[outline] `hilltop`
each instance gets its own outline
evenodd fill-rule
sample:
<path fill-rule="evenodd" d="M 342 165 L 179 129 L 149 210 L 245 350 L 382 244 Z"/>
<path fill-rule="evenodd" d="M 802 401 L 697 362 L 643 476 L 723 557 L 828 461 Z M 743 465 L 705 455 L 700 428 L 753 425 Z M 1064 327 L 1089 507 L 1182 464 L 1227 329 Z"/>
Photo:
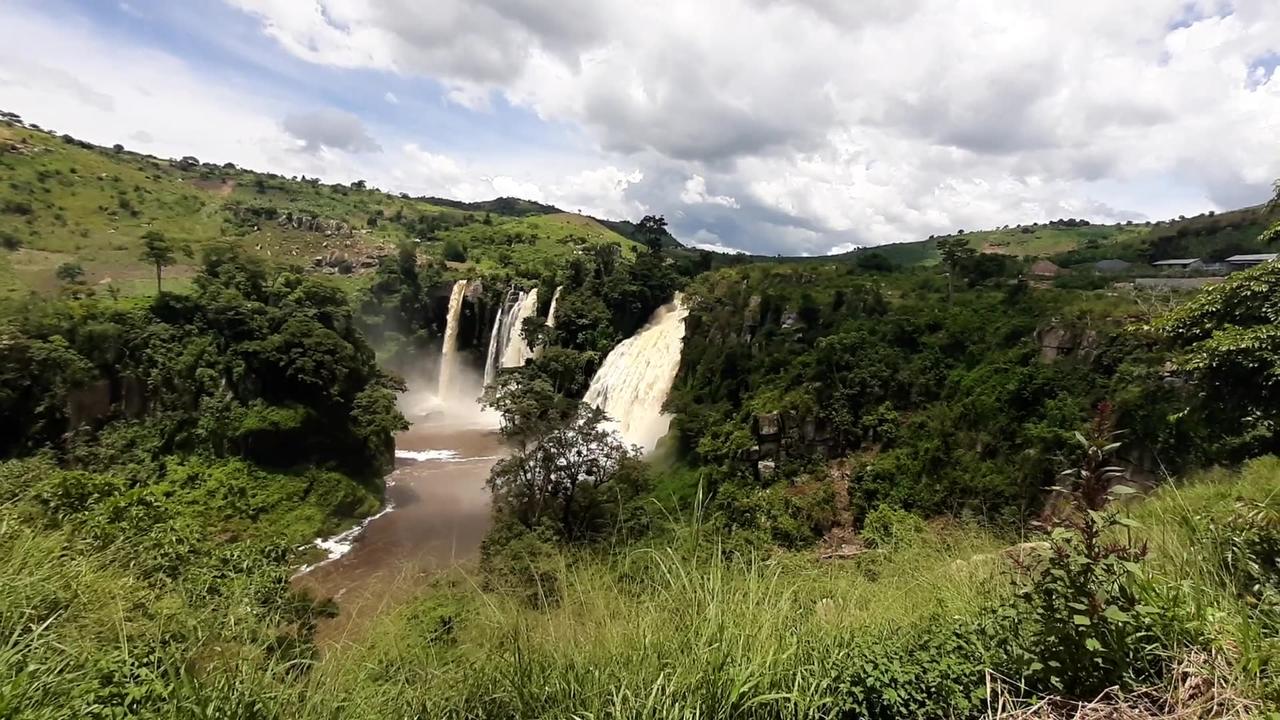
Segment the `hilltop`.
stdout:
<path fill-rule="evenodd" d="M 1064 266 L 1113 259 L 1145 263 L 1180 257 L 1200 257 L 1218 261 L 1235 254 L 1268 251 L 1268 244 L 1259 238 L 1266 229 L 1280 220 L 1280 209 L 1269 203 L 1221 213 L 1209 212 L 1196 216 L 1144 223 L 1098 224 L 1075 218 L 971 232 L 960 230 L 953 234 L 933 237 L 920 241 L 862 248 L 833 257 L 848 259 L 864 254 L 879 253 L 898 266 L 931 265 L 939 262 L 938 241 L 959 236 L 967 237 L 969 246 L 981 253 L 998 254 L 1020 257 L 1047 257 Z"/>
<path fill-rule="evenodd" d="M 456 269 L 502 267 L 526 276 L 538 276 L 547 264 L 591 245 L 616 244 L 630 255 L 638 245 L 628 237 L 635 229 L 630 223 L 604 221 L 509 197 L 478 204 L 386 193 L 359 181 L 349 185 L 325 184 L 314 178 L 291 178 L 188 157 L 167 160 L 130 151 L 119 145 L 109 148 L 6 121 L 0 125 L 0 168 L 7 180 L 0 188 L 0 224 L 8 251 L 0 254 L 0 300 L 58 288 L 57 268 L 67 262 L 80 264 L 87 284 L 108 286 L 126 295 L 147 291 L 153 281 L 153 272 L 140 258 L 143 234 L 154 229 L 192 250 L 165 273 L 180 282 L 194 274 L 201 247 L 225 239 L 261 256 L 335 275 L 362 275 L 404 242 L 416 242 L 422 254 L 450 261 Z"/>

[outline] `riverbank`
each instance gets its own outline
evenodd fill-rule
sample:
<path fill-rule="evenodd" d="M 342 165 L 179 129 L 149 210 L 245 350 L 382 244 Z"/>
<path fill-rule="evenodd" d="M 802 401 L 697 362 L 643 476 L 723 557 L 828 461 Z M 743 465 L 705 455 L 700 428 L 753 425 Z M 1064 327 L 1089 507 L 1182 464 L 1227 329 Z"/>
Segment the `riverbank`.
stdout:
<path fill-rule="evenodd" d="M 396 468 L 387 479 L 386 507 L 361 528 L 330 543 L 337 557 L 312 566 L 294 578 L 294 585 L 318 597 L 336 601 L 339 615 L 320 628 L 323 640 L 344 635 L 419 589 L 434 576 L 474 560 L 491 523 L 489 497 L 485 483 L 491 467 L 504 452 L 499 432 L 482 424 L 437 416 L 417 418 L 411 429 L 397 436 Z"/>

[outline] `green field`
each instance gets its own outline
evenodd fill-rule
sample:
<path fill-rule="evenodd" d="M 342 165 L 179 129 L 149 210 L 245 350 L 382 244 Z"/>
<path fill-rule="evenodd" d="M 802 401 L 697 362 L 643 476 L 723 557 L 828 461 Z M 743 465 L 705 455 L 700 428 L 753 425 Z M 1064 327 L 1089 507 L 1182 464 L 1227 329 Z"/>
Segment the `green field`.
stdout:
<path fill-rule="evenodd" d="M 224 166 L 167 160 L 105 148 L 11 124 L 0 125 L 0 228 L 22 247 L 0 253 L 0 299 L 13 299 L 33 291 L 45 293 L 59 289 L 55 271 L 62 263 L 77 262 L 85 269 L 84 282 L 91 287 L 113 287 L 126 295 L 154 291 L 154 269 L 140 260 L 143 233 L 155 229 L 192 250 L 165 274 L 180 281 L 193 275 L 201 247 L 215 241 L 230 241 L 272 260 L 307 266 L 332 254 L 348 259 L 358 275 L 361 260 L 393 253 L 401 242 L 417 242 L 424 256 L 440 255 L 447 240 L 459 241 L 470 264 L 535 276 L 591 244 L 614 243 L 631 252 L 637 244 L 585 216 L 562 212 L 518 217 L 455 208 L 357 186 L 329 185 Z M 322 226 L 281 220 L 294 217 L 316 218 Z"/>
<path fill-rule="evenodd" d="M 1201 257 L 1218 260 L 1237 253 L 1266 252 L 1270 248 L 1257 237 L 1280 219 L 1280 211 L 1270 206 L 1259 206 L 1232 211 L 1159 222 L 1076 226 L 1041 224 L 965 233 L 969 246 L 980 252 L 1031 258 L 1050 258 L 1062 265 L 1089 263 L 1114 258 L 1137 263 L 1179 257 Z M 937 243 L 944 236 L 921 241 L 872 247 L 839 256 L 846 258 L 873 252 L 881 254 L 900 266 L 931 265 L 939 262 Z"/>

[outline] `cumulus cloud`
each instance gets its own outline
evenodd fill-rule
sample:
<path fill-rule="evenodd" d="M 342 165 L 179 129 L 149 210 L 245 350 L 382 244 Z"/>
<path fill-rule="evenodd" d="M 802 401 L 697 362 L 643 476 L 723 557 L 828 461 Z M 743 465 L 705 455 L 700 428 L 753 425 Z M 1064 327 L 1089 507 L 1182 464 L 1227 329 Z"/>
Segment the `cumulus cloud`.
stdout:
<path fill-rule="evenodd" d="M 712 195 L 707 192 L 706 181 L 702 176 L 694 174 L 685 183 L 680 198 L 685 204 L 711 204 L 734 208 L 740 207 L 737 201 L 734 197 L 723 195 Z"/>
<path fill-rule="evenodd" d="M 313 62 L 427 76 L 446 84 L 454 102 L 479 109 L 495 93 L 548 119 L 582 127 L 605 157 L 631 158 L 642 166 L 647 180 L 629 185 L 628 195 L 677 216 L 673 225 L 691 235 L 702 228 L 743 247 L 821 253 L 833 247 L 915 239 L 931 233 L 1085 214 L 1097 220 L 1133 218 L 1162 205 L 1154 195 L 1174 184 L 1197 200 L 1186 212 L 1261 201 L 1280 164 L 1269 145 L 1280 113 L 1280 84 L 1272 78 L 1280 42 L 1280 5 L 1262 0 L 1150 0 L 1145 2 L 991 3 L 981 0 L 877 0 L 854 4 L 834 0 L 572 1 L 548 5 L 530 0 L 439 0 L 428 7 L 403 0 L 229 0 L 261 19 L 265 31 L 287 49 Z M 1128 185 L 1124 208 L 1090 193 L 1103 180 Z"/>
<path fill-rule="evenodd" d="M 352 113 L 331 108 L 310 111 L 289 113 L 281 123 L 285 131 L 301 143 L 300 149 L 305 152 L 316 153 L 326 150 L 338 150 L 355 153 L 370 152 L 380 152 L 382 148 L 370 135 L 360 118 Z"/>
<path fill-rule="evenodd" d="M 713 252 L 728 254 L 747 254 L 743 250 L 725 245 L 721 241 L 720 237 L 714 233 L 702 228 L 688 238 L 688 244 L 692 247 Z"/>

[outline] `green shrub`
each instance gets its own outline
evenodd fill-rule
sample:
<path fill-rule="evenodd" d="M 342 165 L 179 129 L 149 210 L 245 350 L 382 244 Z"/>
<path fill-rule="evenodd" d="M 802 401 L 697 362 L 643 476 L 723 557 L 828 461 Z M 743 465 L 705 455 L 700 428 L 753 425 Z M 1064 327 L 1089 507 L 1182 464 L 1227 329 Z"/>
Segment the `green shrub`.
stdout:
<path fill-rule="evenodd" d="M 445 259 L 451 262 L 467 262 L 467 253 L 465 247 L 457 240 L 453 238 L 445 239 L 442 252 Z"/>
<path fill-rule="evenodd" d="M 864 518 L 861 535 L 870 547 L 887 550 L 897 549 L 909 546 L 925 532 L 925 523 L 920 517 L 889 504 L 880 504 Z"/>
<path fill-rule="evenodd" d="M 985 706 L 986 682 L 984 649 L 986 639 L 980 631 L 953 617 L 929 617 L 919 626 L 898 628 L 884 635 L 868 634 L 858 636 L 833 659 L 834 677 L 830 688 L 831 708 L 822 716 L 882 720 L 982 717 Z"/>
<path fill-rule="evenodd" d="M 23 245 L 23 241 L 17 234 L 10 230 L 6 229 L 0 229 L 0 248 L 11 251 L 20 249 Z"/>

